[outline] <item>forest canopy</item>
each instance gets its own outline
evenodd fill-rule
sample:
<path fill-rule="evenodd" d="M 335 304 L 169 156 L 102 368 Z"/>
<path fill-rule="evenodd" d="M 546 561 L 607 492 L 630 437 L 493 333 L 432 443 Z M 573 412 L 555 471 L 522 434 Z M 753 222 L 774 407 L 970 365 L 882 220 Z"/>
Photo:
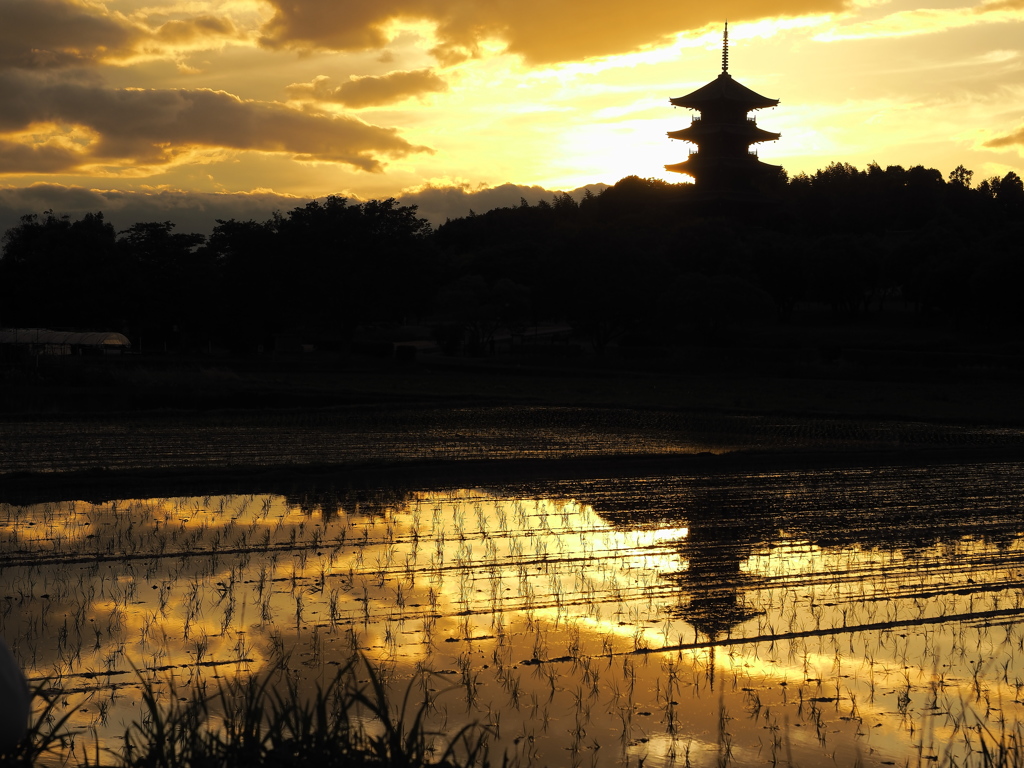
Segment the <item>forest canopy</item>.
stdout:
<path fill-rule="evenodd" d="M 1024 279 L 1020 245 L 1024 231 L 1024 183 L 1014 172 L 973 183 L 973 173 L 961 165 L 947 176 L 928 168 L 834 163 L 812 175 L 780 176 L 759 201 L 707 203 L 693 186 L 628 176 L 600 193 L 577 199 L 563 193 L 533 206 L 527 203 L 452 220 L 434 229 L 411 207 L 392 199 L 353 202 L 339 196 L 311 202 L 265 221 L 218 221 L 210 236 L 177 232 L 173 222 L 139 222 L 119 232 L 97 211 L 76 220 L 52 211 L 27 215 L 4 235 L 0 272 L 0 327 L 117 331 L 149 351 L 223 350 L 237 352 L 269 351 L 283 334 L 322 349 L 346 350 L 364 327 L 430 326 L 439 340 L 455 349 L 479 353 L 497 333 L 545 323 L 564 324 L 599 351 L 612 342 L 713 339 L 730 326 L 792 322 L 808 306 L 846 323 L 887 305 L 952 326 L 1003 327 L 1024 321 L 1019 291 Z"/>

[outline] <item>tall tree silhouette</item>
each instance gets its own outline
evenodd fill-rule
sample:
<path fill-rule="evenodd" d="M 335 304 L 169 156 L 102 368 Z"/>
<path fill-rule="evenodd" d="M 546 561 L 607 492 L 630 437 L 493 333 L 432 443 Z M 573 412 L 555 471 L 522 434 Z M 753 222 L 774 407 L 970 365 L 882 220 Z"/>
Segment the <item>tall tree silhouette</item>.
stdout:
<path fill-rule="evenodd" d="M 313 201 L 273 220 L 280 270 L 282 298 L 294 319 L 295 329 L 314 334 L 324 345 L 337 347 L 349 341 L 359 321 L 402 318 L 418 313 L 429 299 L 429 290 L 422 290 L 430 268 L 423 261 L 431 228 L 426 221 L 417 217 L 415 206 L 402 206 L 393 199 L 354 204 L 341 197 L 329 197 L 323 202 Z"/>
<path fill-rule="evenodd" d="M 213 260 L 205 249 L 200 249 L 206 239 L 200 234 L 175 233 L 173 221 L 137 223 L 118 234 L 118 245 L 125 261 L 132 265 L 130 287 L 124 298 L 133 308 L 134 325 L 130 330 L 136 344 L 144 348 L 147 344 L 167 350 L 209 342 L 211 335 L 211 307 L 215 306 L 214 281 L 216 277 Z"/>
<path fill-rule="evenodd" d="M 77 222 L 49 211 L 40 216 L 33 214 L 22 217 L 20 224 L 5 233 L 3 245 L 3 258 L 0 262 L 0 324 L 24 327 L 87 328 L 98 322 L 110 329 L 122 329 L 126 321 L 122 300 L 125 284 L 125 264 L 116 247 L 115 230 L 100 213 L 89 213 Z"/>

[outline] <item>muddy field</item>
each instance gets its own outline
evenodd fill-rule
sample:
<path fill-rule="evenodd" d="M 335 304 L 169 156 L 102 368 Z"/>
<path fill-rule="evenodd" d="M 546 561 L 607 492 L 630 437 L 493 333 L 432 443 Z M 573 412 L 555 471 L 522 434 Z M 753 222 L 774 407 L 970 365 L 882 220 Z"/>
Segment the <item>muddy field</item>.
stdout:
<path fill-rule="evenodd" d="M 13 418 L 0 421 L 0 475 L 137 471 L 210 472 L 242 468 L 378 465 L 409 461 L 519 460 L 526 458 L 562 459 L 607 456 L 722 454 L 740 452 L 813 454 L 832 453 L 977 450 L 1024 451 L 1024 428 L 856 418 L 833 418 L 656 409 L 590 408 L 522 405 L 518 406 L 414 407 L 390 406 L 264 411 L 221 411 L 85 417 Z"/>
<path fill-rule="evenodd" d="M 283 495 L 269 493 L 0 503 L 0 628 L 33 678 L 73 711 L 72 762 L 98 743 L 115 751 L 126 722 L 137 715 L 141 684 L 151 683 L 165 701 L 238 675 L 270 674 L 311 689 L 359 652 L 377 666 L 395 696 L 429 701 L 431 726 L 449 733 L 466 722 L 489 728 L 492 757 L 506 753 L 532 765 L 883 765 L 981 763 L 980 747 L 1015 743 L 1024 704 L 1024 542 L 1021 533 L 1023 463 L 1001 460 L 888 462 L 859 467 L 846 458 L 801 469 L 799 459 L 763 471 L 725 462 L 714 471 L 620 475 L 613 470 L 546 480 L 430 482 L 396 471 L 380 486 L 352 486 L 346 471 Z M 509 420 L 526 418 L 557 425 L 558 412 L 488 416 L 488 431 L 452 436 L 437 448 L 452 452 L 511 446 Z M 679 424 L 666 424 L 645 444 L 664 451 L 727 450 L 720 421 L 701 438 L 684 442 Z M 554 430 L 537 450 L 582 450 L 593 438 Z M 997 435 L 954 429 L 939 444 L 995 445 Z M 635 425 L 591 421 L 597 439 L 632 437 Z M 936 441 L 937 428 L 904 424 L 898 440 Z M 794 425 L 765 419 L 762 434 L 793 440 Z M 860 423 L 842 423 L 874 447 L 883 440 Z M 828 445 L 833 425 L 822 423 L 813 436 Z M 366 421 L 351 434 L 377 435 Z M 337 438 L 321 450 L 341 451 Z"/>

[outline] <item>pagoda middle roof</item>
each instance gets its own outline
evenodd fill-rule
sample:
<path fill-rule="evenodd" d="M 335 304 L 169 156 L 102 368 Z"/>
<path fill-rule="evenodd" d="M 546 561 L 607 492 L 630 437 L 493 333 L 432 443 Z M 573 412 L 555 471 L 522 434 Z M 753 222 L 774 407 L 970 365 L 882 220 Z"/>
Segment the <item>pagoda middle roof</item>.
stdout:
<path fill-rule="evenodd" d="M 716 79 L 696 90 L 684 96 L 670 99 L 670 103 L 677 106 L 700 110 L 717 103 L 730 103 L 744 107 L 749 110 L 777 106 L 779 101 L 761 95 L 734 80 L 730 74 L 723 72 Z"/>
<path fill-rule="evenodd" d="M 667 132 L 668 137 L 697 143 L 701 139 L 724 134 L 740 138 L 752 143 L 778 140 L 781 134 L 764 130 L 752 122 L 745 120 L 741 123 L 708 123 L 700 121 L 680 130 Z"/>

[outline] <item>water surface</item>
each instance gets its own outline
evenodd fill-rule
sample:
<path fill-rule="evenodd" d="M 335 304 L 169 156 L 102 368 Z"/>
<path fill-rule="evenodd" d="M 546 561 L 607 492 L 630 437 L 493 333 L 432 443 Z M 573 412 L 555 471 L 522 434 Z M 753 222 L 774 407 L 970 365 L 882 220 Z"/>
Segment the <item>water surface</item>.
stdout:
<path fill-rule="evenodd" d="M 721 472 L 475 485 L 349 487 L 343 478 L 286 496 L 267 494 L 58 502 L 24 506 L 0 503 L 0 628 L 32 677 L 59 693 L 77 731 L 115 750 L 126 723 L 138 714 L 140 676 L 169 698 L 235 675 L 265 674 L 275 669 L 312 689 L 358 652 L 374 662 L 399 698 L 406 689 L 431 697 L 433 724 L 450 732 L 467 721 L 492 727 L 491 753 L 508 752 L 536 765 L 738 765 L 882 765 L 971 758 L 982 737 L 998 740 L 1018 726 L 1024 677 L 1024 544 L 1021 539 L 1021 465 L 1010 461 L 971 464 Z"/>

